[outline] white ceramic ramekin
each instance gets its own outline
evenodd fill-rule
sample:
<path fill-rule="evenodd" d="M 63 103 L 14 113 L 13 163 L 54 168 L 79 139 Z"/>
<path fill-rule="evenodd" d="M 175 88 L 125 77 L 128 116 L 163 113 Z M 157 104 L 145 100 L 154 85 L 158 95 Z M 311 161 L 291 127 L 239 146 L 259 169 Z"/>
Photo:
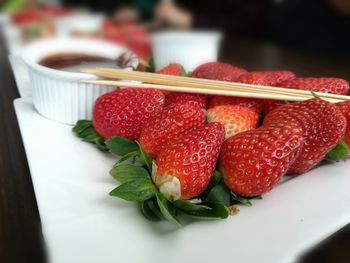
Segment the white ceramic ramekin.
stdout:
<path fill-rule="evenodd" d="M 94 55 L 114 59 L 119 58 L 123 58 L 122 67 L 128 70 L 134 70 L 138 65 L 138 59 L 135 55 L 123 47 L 99 40 L 63 38 L 54 38 L 36 42 L 25 47 L 22 53 L 22 58 L 28 68 L 32 91 L 33 102 L 35 107 L 40 114 L 49 119 L 68 124 L 74 124 L 81 119 L 92 120 L 92 111 L 95 100 L 100 96 L 108 92 L 118 89 L 118 87 L 111 87 L 82 83 L 81 80 L 97 79 L 97 77 L 89 74 L 66 72 L 45 67 L 38 64 L 41 59 L 49 55 L 63 53 L 74 53 Z"/>
<path fill-rule="evenodd" d="M 152 34 L 153 55 L 156 71 L 166 66 L 171 63 L 179 63 L 188 71 L 193 71 L 198 66 L 207 62 L 212 62 L 217 61 L 220 42 L 222 37 L 220 32 L 212 31 L 170 31 L 166 32 L 160 32 Z"/>

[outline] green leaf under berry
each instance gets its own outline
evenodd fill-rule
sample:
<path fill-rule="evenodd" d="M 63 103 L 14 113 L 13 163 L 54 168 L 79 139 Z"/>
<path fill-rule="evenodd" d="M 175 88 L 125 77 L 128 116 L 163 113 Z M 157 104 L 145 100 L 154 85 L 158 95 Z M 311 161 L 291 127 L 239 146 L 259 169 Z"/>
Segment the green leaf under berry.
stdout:
<path fill-rule="evenodd" d="M 250 200 L 255 199 L 262 199 L 262 197 L 261 196 L 249 197 L 245 197 L 239 196 L 234 193 L 231 190 L 230 194 L 231 192 L 231 197 L 235 202 L 245 206 L 252 206 L 252 204 Z"/>
<path fill-rule="evenodd" d="M 177 227 L 181 227 L 181 224 L 177 218 L 176 214 L 176 210 L 173 204 L 166 199 L 162 194 L 158 193 L 156 193 L 157 201 L 157 203 L 163 216 L 170 222 L 177 226 Z"/>
<path fill-rule="evenodd" d="M 227 209 L 224 205 L 217 203 L 211 202 L 207 202 L 199 204 L 194 204 L 188 201 L 180 200 L 178 200 L 174 202 L 174 204 L 177 208 L 185 214 L 191 217 L 199 219 L 222 219 L 227 218 L 229 214 Z"/>
<path fill-rule="evenodd" d="M 215 202 L 221 204 L 225 206 L 229 206 L 230 204 L 230 192 L 228 188 L 224 185 L 223 184 L 219 184 L 214 187 L 211 190 L 208 195 L 208 201 L 213 202 Z"/>
<path fill-rule="evenodd" d="M 126 161 L 134 157 L 139 157 L 140 153 L 138 149 L 137 151 L 134 151 L 127 154 L 120 158 L 114 166 L 117 166 Z"/>
<path fill-rule="evenodd" d="M 111 153 L 118 156 L 124 156 L 130 153 L 130 152 L 134 152 L 138 150 L 139 146 L 133 141 L 120 137 L 114 137 L 109 140 L 105 142 L 106 145 Z"/>
<path fill-rule="evenodd" d="M 141 146 L 139 146 L 140 156 L 140 158 L 145 164 L 150 173 L 152 172 L 152 161 L 145 151 L 143 150 Z"/>
<path fill-rule="evenodd" d="M 92 121 L 84 120 L 79 120 L 73 128 L 72 131 L 80 138 L 84 141 L 88 142 L 93 143 L 101 150 L 104 151 L 108 151 L 107 147 L 106 147 L 104 139 L 97 133 L 92 124 Z"/>
<path fill-rule="evenodd" d="M 137 179 L 139 180 L 128 181 L 122 184 L 110 192 L 110 195 L 113 196 L 121 198 L 128 201 L 134 201 L 139 202 L 147 200 L 151 198 L 155 195 L 156 191 L 156 189 L 154 185 L 150 179 Z"/>
<path fill-rule="evenodd" d="M 156 208 L 154 205 L 153 199 L 149 200 L 147 200 L 139 203 L 139 208 L 141 212 L 145 218 L 151 221 L 160 221 L 161 219 L 158 214 L 157 212 L 159 212 L 160 213 L 158 205 Z"/>
<path fill-rule="evenodd" d="M 177 200 L 172 203 L 176 206 L 174 207 L 176 207 L 183 211 L 196 211 L 211 210 L 211 208 L 207 206 L 199 204 L 196 204 L 189 201 L 181 200 Z"/>
<path fill-rule="evenodd" d="M 328 153 L 326 159 L 330 161 L 339 161 L 346 160 L 348 159 L 350 155 L 350 151 L 348 146 L 344 140 L 341 140 L 333 150 Z"/>
<path fill-rule="evenodd" d="M 122 164 L 117 166 L 116 166 L 110 170 L 110 174 L 113 178 L 121 183 L 123 183 L 139 179 L 150 179 L 148 172 L 143 168 L 141 167 L 130 164 Z"/>

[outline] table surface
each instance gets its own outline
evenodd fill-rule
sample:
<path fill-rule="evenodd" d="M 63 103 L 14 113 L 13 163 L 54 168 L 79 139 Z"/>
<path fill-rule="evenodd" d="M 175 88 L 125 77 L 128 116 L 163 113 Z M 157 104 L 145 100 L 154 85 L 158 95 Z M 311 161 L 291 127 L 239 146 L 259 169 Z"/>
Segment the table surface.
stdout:
<path fill-rule="evenodd" d="M 19 96 L 10 66 L 7 57 L 7 50 L 1 37 L 0 42 L 0 136 L 1 140 L 0 145 L 0 262 L 45 262 L 45 244 L 42 237 L 40 220 L 28 166 L 13 106 L 13 100 Z M 236 39 L 228 39 L 224 42 L 221 56 L 223 61 L 227 61 L 246 68 L 250 70 L 289 69 L 302 76 L 331 76 L 340 77 L 350 80 L 350 61 L 326 57 L 310 52 L 291 50 L 268 43 L 259 41 Z M 305 263 L 320 262 L 343 262 L 345 258 L 350 259 L 348 248 L 350 244 L 350 224 L 349 224 L 306 255 L 300 260 Z"/>

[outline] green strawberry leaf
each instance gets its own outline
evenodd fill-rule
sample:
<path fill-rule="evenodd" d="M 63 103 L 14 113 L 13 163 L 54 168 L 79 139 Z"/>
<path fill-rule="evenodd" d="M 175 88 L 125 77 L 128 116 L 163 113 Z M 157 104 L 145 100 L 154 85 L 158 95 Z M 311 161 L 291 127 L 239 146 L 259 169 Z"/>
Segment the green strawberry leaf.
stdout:
<path fill-rule="evenodd" d="M 335 162 L 348 159 L 350 155 L 350 151 L 348 146 L 344 140 L 341 140 L 334 149 L 327 154 L 326 160 L 331 161 L 335 161 Z"/>
<path fill-rule="evenodd" d="M 129 153 L 132 152 L 137 151 L 139 147 L 138 147 L 137 143 L 127 139 L 120 137 L 112 137 L 111 139 L 105 142 L 106 145 L 111 153 L 118 156 L 124 156 Z"/>
<path fill-rule="evenodd" d="M 147 200 L 139 203 L 139 208 L 143 216 L 150 221 L 160 221 L 161 219 L 159 215 L 160 211 L 158 206 L 155 206 L 153 200 L 151 199 L 152 200 Z"/>
<path fill-rule="evenodd" d="M 188 77 L 188 74 L 185 69 L 181 64 L 180 66 L 181 76 Z"/>
<path fill-rule="evenodd" d="M 211 181 L 211 187 L 213 187 L 219 184 L 220 184 L 221 180 L 222 182 L 223 177 L 222 173 L 218 170 L 215 170 Z"/>
<path fill-rule="evenodd" d="M 129 201 L 134 201 L 141 202 L 147 200 L 151 198 L 155 195 L 156 191 L 155 187 L 150 179 L 136 179 L 138 180 L 128 181 L 122 184 L 110 192 L 110 195 L 113 196 Z"/>
<path fill-rule="evenodd" d="M 72 130 L 78 137 L 80 133 L 87 129 L 87 128 L 92 127 L 92 121 L 84 120 L 79 120 L 73 128 Z"/>
<path fill-rule="evenodd" d="M 313 97 L 317 99 L 323 99 L 313 91 L 310 91 Z"/>
<path fill-rule="evenodd" d="M 98 134 L 92 125 L 92 122 L 87 120 L 79 120 L 73 128 L 72 130 L 76 135 L 77 136 L 83 140 L 83 141 L 93 143 L 97 146 L 97 148 L 103 151 L 108 151 L 107 147 L 106 147 L 104 139 Z"/>
<path fill-rule="evenodd" d="M 143 150 L 141 146 L 139 146 L 140 154 L 140 158 L 145 164 L 150 173 L 152 173 L 152 161 L 145 151 Z"/>
<path fill-rule="evenodd" d="M 230 192 L 228 188 L 223 184 L 219 184 L 214 187 L 211 190 L 208 195 L 208 201 L 213 202 L 215 202 L 221 204 L 225 206 L 229 206 L 231 198 L 230 197 Z"/>
<path fill-rule="evenodd" d="M 245 206 L 252 206 L 252 202 L 251 204 L 250 199 L 236 195 L 235 193 L 231 192 L 231 196 L 234 201 Z"/>
<path fill-rule="evenodd" d="M 196 211 L 211 210 L 211 208 L 207 206 L 199 204 L 195 204 L 188 201 L 182 200 L 177 200 L 173 202 L 174 206 L 178 208 L 183 211 Z"/>
<path fill-rule="evenodd" d="M 155 68 L 154 61 L 153 57 L 151 57 L 148 64 L 148 67 L 146 67 L 146 72 L 150 72 L 154 73 L 155 72 Z"/>
<path fill-rule="evenodd" d="M 122 164 L 112 168 L 109 173 L 113 178 L 121 183 L 124 183 L 129 181 L 133 181 L 139 179 L 150 179 L 148 172 L 143 168 L 138 166 L 136 166 L 129 164 Z"/>
<path fill-rule="evenodd" d="M 135 157 L 139 157 L 140 153 L 138 149 L 137 151 L 130 152 L 125 155 L 119 159 L 115 165 L 113 166 L 115 167 L 124 162 L 130 159 L 131 158 Z"/>
<path fill-rule="evenodd" d="M 164 196 L 159 193 L 156 193 L 157 201 L 157 203 L 163 216 L 170 222 L 177 226 L 177 227 L 181 227 L 181 224 L 177 218 L 175 208 L 172 203 L 167 200 Z"/>
<path fill-rule="evenodd" d="M 234 193 L 231 190 L 230 194 L 231 192 L 231 197 L 235 202 L 245 206 L 252 206 L 252 204 L 250 200 L 257 199 L 262 199 L 262 197 L 261 196 L 249 197 L 245 197 L 239 196 Z"/>
<path fill-rule="evenodd" d="M 223 219 L 228 217 L 229 213 L 228 214 L 228 209 L 223 205 L 218 203 L 208 202 L 207 202 L 197 205 L 190 202 L 188 201 L 178 200 L 174 202 L 174 204 L 180 211 L 189 216 L 194 218 L 203 220 L 208 219 Z"/>

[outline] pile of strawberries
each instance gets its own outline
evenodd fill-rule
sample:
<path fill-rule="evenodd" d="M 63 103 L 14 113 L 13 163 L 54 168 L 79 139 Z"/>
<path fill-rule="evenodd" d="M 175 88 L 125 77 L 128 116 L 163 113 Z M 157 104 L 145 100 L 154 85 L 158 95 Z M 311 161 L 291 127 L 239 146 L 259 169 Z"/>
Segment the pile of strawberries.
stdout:
<path fill-rule="evenodd" d="M 213 183 L 215 171 L 223 175 L 222 185 L 234 197 L 257 197 L 273 189 L 284 175 L 298 175 L 308 172 L 326 158 L 330 156 L 334 159 L 348 158 L 349 151 L 347 147 L 350 141 L 350 102 L 333 104 L 318 98 L 301 102 L 291 103 L 280 101 L 183 93 L 166 93 L 152 89 L 122 89 L 101 96 L 96 102 L 93 114 L 93 128 L 106 141 L 110 151 L 123 155 L 123 161 L 138 155 L 136 148 L 141 148 L 141 157 L 145 162 L 154 188 L 147 198 L 160 195 L 177 206 L 180 201 L 198 198 L 203 201 L 203 197 L 210 189 Z M 229 64 L 216 62 L 202 65 L 192 72 L 191 77 L 307 90 L 347 95 L 349 91 L 348 81 L 336 78 L 299 78 L 289 71 L 272 71 L 248 72 L 241 68 Z M 113 148 L 113 138 L 121 138 L 137 142 L 139 146 L 130 146 L 130 151 L 120 152 L 117 148 Z M 172 64 L 158 72 L 162 74 L 184 75 L 184 71 L 179 64 Z M 123 197 L 123 191 L 116 188 L 115 195 L 131 201 L 145 201 L 145 198 Z M 142 193 L 147 192 L 145 186 Z M 182 203 L 181 210 L 186 206 Z M 158 202 L 162 212 L 162 205 Z"/>

